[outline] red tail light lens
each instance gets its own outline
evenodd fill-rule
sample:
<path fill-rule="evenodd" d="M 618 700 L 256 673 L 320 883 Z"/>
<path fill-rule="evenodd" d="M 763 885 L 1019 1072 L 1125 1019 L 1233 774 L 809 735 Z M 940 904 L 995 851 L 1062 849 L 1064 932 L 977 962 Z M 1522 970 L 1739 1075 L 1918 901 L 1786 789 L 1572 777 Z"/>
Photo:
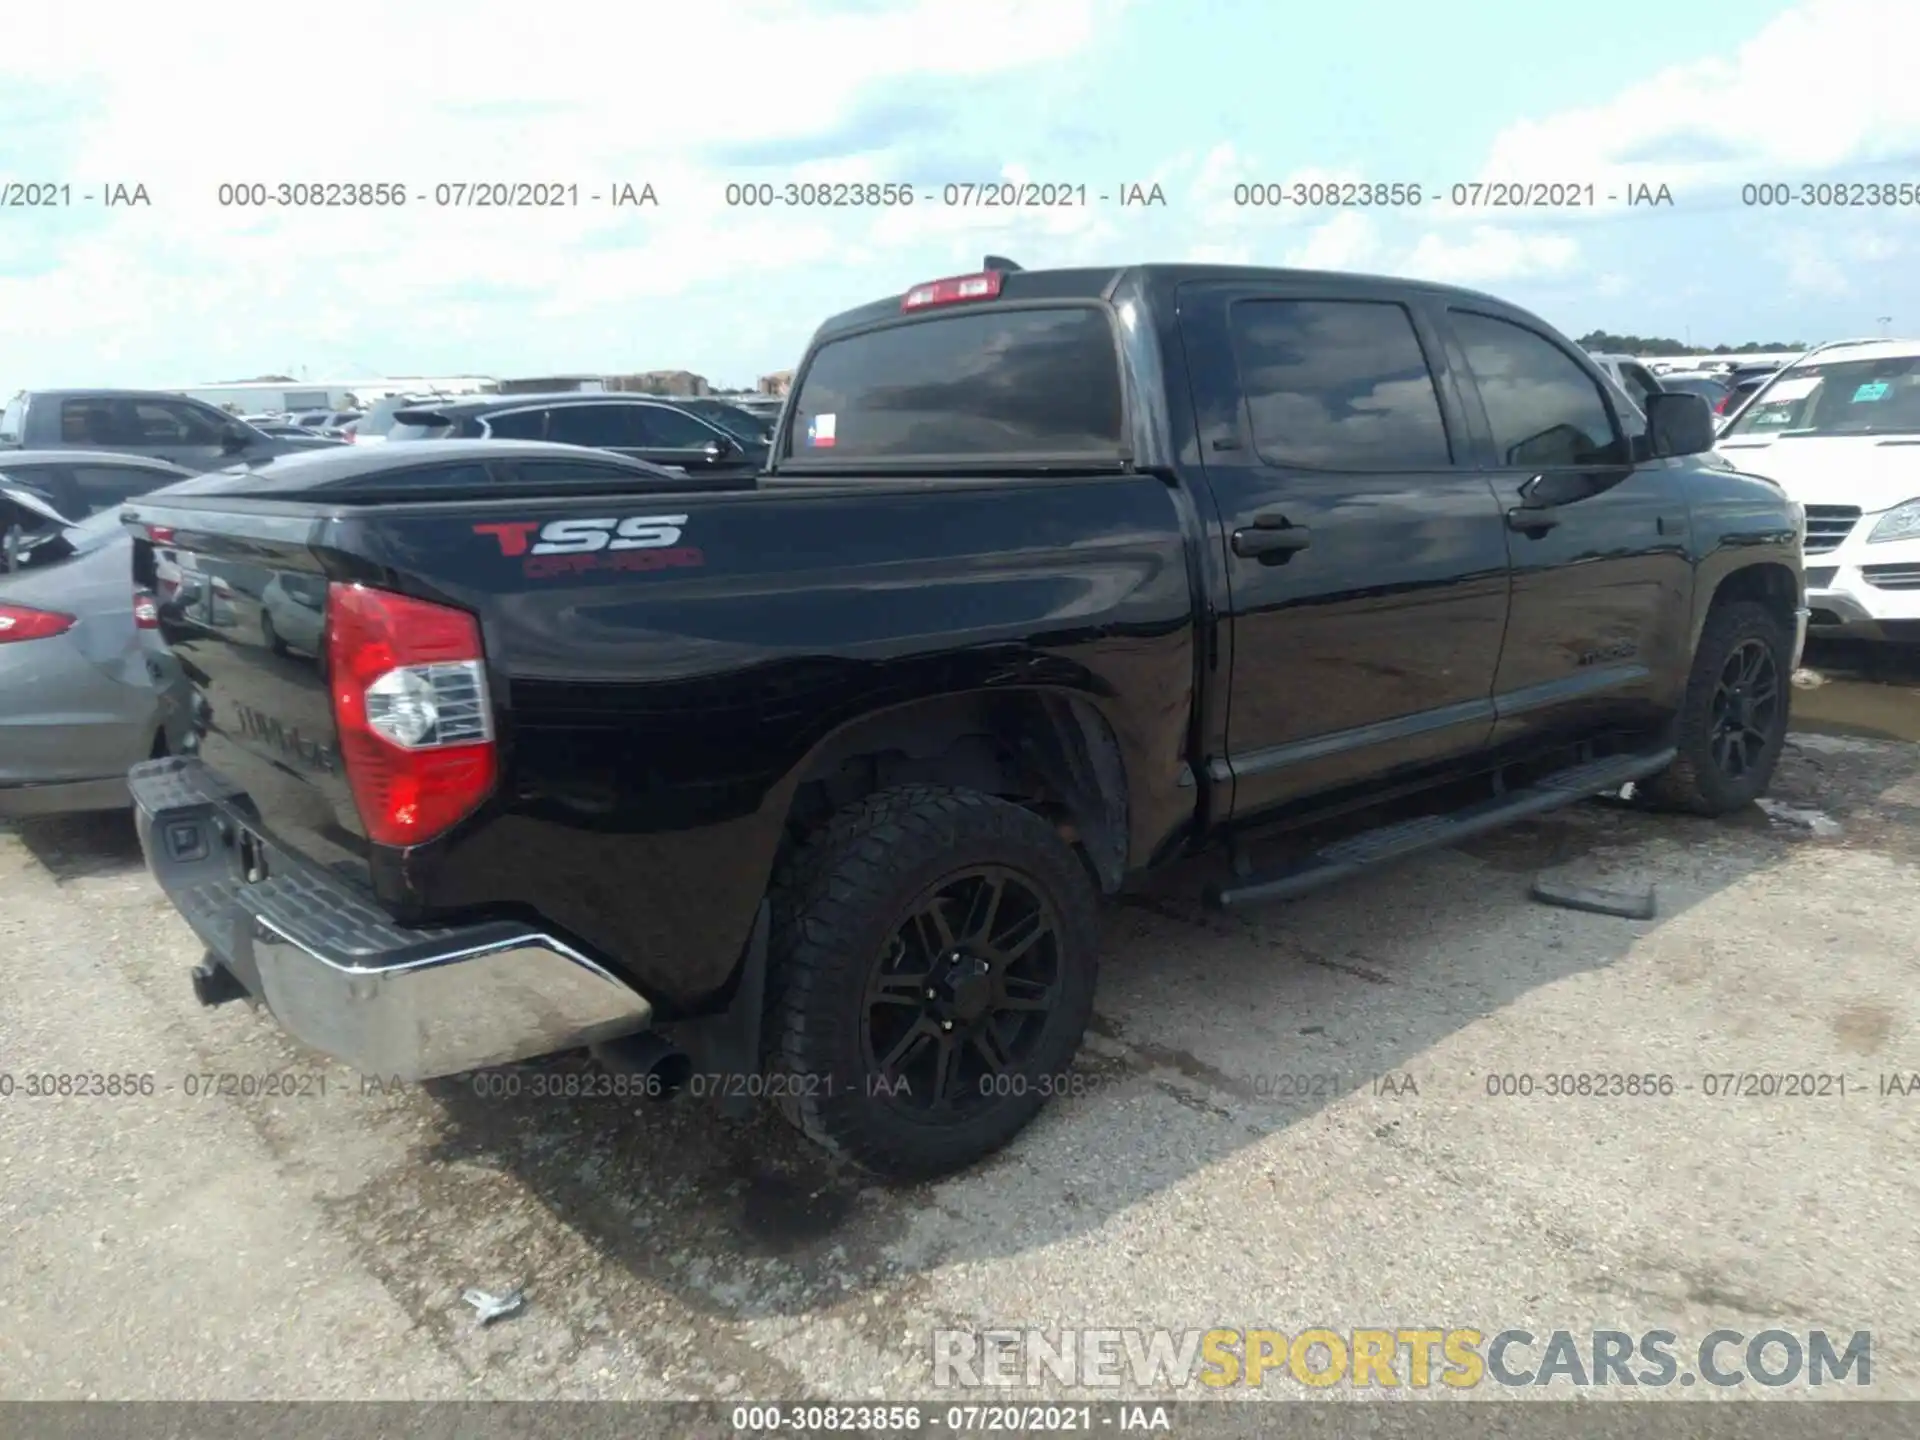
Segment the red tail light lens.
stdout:
<path fill-rule="evenodd" d="M 157 629 L 159 624 L 158 605 L 156 598 L 152 593 L 145 590 L 135 590 L 133 598 L 133 618 L 137 629 Z"/>
<path fill-rule="evenodd" d="M 76 623 L 75 617 L 64 613 L 44 611 L 10 604 L 0 604 L 0 644 L 28 641 L 56 636 L 66 632 Z"/>
<path fill-rule="evenodd" d="M 498 773 L 481 636 L 477 620 L 467 612 L 372 588 L 335 582 L 328 587 L 326 641 L 333 711 L 349 782 L 368 838 L 381 846 L 408 847 L 430 841 L 473 811 L 491 792 Z"/>

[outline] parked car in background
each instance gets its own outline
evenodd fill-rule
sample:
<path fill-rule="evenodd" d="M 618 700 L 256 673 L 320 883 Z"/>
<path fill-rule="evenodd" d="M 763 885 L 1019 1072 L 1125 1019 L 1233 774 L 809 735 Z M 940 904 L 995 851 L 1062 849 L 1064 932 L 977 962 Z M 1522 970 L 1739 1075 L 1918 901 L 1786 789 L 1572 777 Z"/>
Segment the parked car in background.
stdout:
<path fill-rule="evenodd" d="M 347 436 L 348 428 L 363 417 L 364 411 L 354 410 L 326 411 L 325 410 L 299 412 L 291 416 L 291 422 L 307 430 L 332 438 L 343 439 Z"/>
<path fill-rule="evenodd" d="M 286 421 L 270 421 L 257 424 L 253 427 L 270 437 L 296 437 L 311 436 L 326 438 L 317 430 Z"/>
<path fill-rule="evenodd" d="M 357 418 L 344 426 L 345 438 L 355 444 L 374 444 L 384 442 L 393 423 L 394 416 L 401 410 L 415 404 L 429 404 L 442 397 L 421 393 L 383 397 L 376 401 Z"/>
<path fill-rule="evenodd" d="M 1727 382 L 1712 374 L 1705 372 L 1670 372 L 1657 376 L 1662 391 L 1669 393 L 1684 393 L 1698 395 L 1713 407 L 1726 397 L 1730 388 Z"/>
<path fill-rule="evenodd" d="M 1868 340 L 1818 347 L 1804 360 L 1763 378 L 1763 387 L 1718 438 L 1717 451 L 1738 469 L 1773 479 L 1805 508 L 1807 601 L 1814 631 L 1893 641 L 1920 642 L 1920 340 Z"/>
<path fill-rule="evenodd" d="M 5 460 L 4 448 L 115 451 L 165 460 L 197 473 L 236 462 L 340 443 L 316 435 L 272 435 L 206 403 L 172 393 L 130 390 L 52 390 L 19 392 L 0 413 L 0 464 Z"/>
<path fill-rule="evenodd" d="M 664 399 L 718 427 L 748 446 L 765 447 L 771 440 L 773 417 L 763 416 L 730 402 L 704 397 L 657 397 Z"/>
<path fill-rule="evenodd" d="M 57 512 L 78 522 L 103 509 L 115 509 L 130 499 L 190 476 L 194 471 L 166 461 L 112 451 L 58 450 L 0 450 L 0 479 L 19 483 L 43 495 Z"/>
<path fill-rule="evenodd" d="M 381 446 L 421 462 L 420 477 L 311 456 L 199 479 L 130 507 L 136 570 L 168 550 L 210 572 L 257 566 L 325 578 L 330 677 L 277 658 L 243 626 L 178 634 L 209 717 L 195 755 L 136 767 L 137 825 L 156 880 L 214 952 L 193 983 L 207 1004 L 256 995 L 294 1035 L 373 1074 L 419 1080 L 583 1046 L 667 1092 L 703 1073 L 737 1097 L 770 1093 L 805 1134 L 863 1167 L 901 1178 L 951 1171 L 1008 1142 L 1072 1069 L 1097 990 L 1101 896 L 1217 844 L 1238 863 L 1212 901 L 1227 910 L 1280 899 L 1637 782 L 1644 800 L 1712 817 L 1763 795 L 1785 740 L 1803 613 L 1796 509 L 1774 484 L 1703 464 L 1713 427 L 1698 397 L 1652 393 L 1640 415 L 1583 353 L 1538 318 L 1483 293 L 1378 277 L 1202 265 L 1019 272 L 990 260 L 981 273 L 932 281 L 826 320 L 803 356 L 769 474 L 695 484 L 599 452 L 452 441 Z M 423 476 L 434 452 L 499 479 L 455 487 Z M 568 407 L 516 397 L 491 417 L 561 419 Z"/>
<path fill-rule="evenodd" d="M 1773 371 L 1751 373 L 1739 380 L 1730 380 L 1725 394 L 1713 406 L 1715 414 L 1729 421 L 1738 414 L 1748 401 L 1772 378 Z"/>
<path fill-rule="evenodd" d="M 1593 360 L 1622 390 L 1644 414 L 1647 396 L 1662 391 L 1662 383 L 1647 366 L 1631 355 L 1595 354 Z"/>
<path fill-rule="evenodd" d="M 0 646 L 0 817 L 125 807 L 130 802 L 125 773 L 139 760 L 177 752 L 190 732 L 189 693 L 177 660 L 158 639 L 154 596 L 136 594 L 132 573 L 133 546 L 114 505 L 82 519 L 48 506 L 38 492 L 0 476 Z"/>
<path fill-rule="evenodd" d="M 692 476 L 750 474 L 763 468 L 769 451 L 765 441 L 745 441 L 683 406 L 655 397 L 627 393 L 564 392 L 545 395 L 497 395 L 436 402 L 398 411 L 386 438 L 391 442 L 457 439 L 512 439 L 586 446 L 681 470 Z"/>

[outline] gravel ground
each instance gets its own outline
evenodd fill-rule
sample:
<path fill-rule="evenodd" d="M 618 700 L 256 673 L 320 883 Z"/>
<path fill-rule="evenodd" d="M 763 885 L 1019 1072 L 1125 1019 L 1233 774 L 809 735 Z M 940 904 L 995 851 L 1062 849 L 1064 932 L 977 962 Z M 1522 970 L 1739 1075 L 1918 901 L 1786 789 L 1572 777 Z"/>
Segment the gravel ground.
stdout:
<path fill-rule="evenodd" d="M 198 948 L 141 868 L 130 824 L 119 815 L 22 822 L 0 835 L 0 1072 L 15 1077 L 0 1122 L 0 1399 L 933 1397 L 932 1331 L 994 1327 L 1389 1328 L 1675 1331 L 1684 1357 L 1710 1330 L 1872 1331 L 1872 1397 L 1920 1398 L 1916 1144 L 1920 1096 L 1882 1095 L 1883 1077 L 1920 1071 L 1914 927 L 1920 908 L 1920 747 L 1899 741 L 1801 733 L 1782 764 L 1774 810 L 1713 823 L 1654 816 L 1598 802 L 1245 919 L 1203 911 L 1195 866 L 1108 910 L 1106 962 L 1077 1096 L 1058 1102 L 1003 1156 L 943 1184 L 890 1190 L 824 1163 L 770 1113 L 732 1124 L 704 1105 L 484 1097 L 465 1079 L 381 1091 L 290 1042 L 247 1005 L 201 1010 L 185 980 Z M 1547 907 L 1526 898 L 1542 866 L 1587 883 L 1656 886 L 1658 916 L 1640 922 Z M 1673 1076 L 1672 1095 L 1491 1097 L 1502 1078 L 1575 1072 Z M 152 1075 L 153 1095 L 29 1099 L 26 1076 L 47 1072 Z M 1708 1074 L 1844 1076 L 1846 1095 L 1712 1097 Z M 220 1074 L 305 1076 L 302 1097 L 189 1095 Z M 481 1329 L 461 1292 L 525 1285 L 522 1312 Z M 1261 1393 L 1313 1394 L 1277 1371 Z"/>

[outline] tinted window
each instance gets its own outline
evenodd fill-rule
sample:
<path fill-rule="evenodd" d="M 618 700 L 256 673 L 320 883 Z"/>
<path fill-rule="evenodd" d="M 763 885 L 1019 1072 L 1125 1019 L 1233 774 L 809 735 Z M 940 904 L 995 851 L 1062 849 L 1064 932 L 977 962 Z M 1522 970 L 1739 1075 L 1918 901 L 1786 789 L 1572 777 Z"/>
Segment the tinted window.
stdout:
<path fill-rule="evenodd" d="M 1589 466 L 1626 463 L 1626 446 L 1616 433 L 1600 388 L 1566 352 L 1536 333 L 1511 322 L 1455 311 L 1452 318 L 1491 425 L 1498 462 L 1509 467 Z"/>
<path fill-rule="evenodd" d="M 661 478 L 611 465 L 597 465 L 589 461 L 555 460 L 521 461 L 515 465 L 514 472 L 520 482 L 537 487 L 576 484 L 584 482 L 609 483 L 627 487 L 658 485 Z"/>
<path fill-rule="evenodd" d="M 133 497 L 147 494 L 181 477 L 130 466 L 75 466 L 72 471 L 79 499 L 89 513 L 108 507 L 117 507 Z"/>
<path fill-rule="evenodd" d="M 720 438 L 715 431 L 697 418 L 668 406 L 633 406 L 644 439 L 626 442 L 659 449 L 697 449 Z"/>
<path fill-rule="evenodd" d="M 117 443 L 115 419 L 111 408 L 105 400 L 71 399 L 61 401 L 61 437 L 64 444 L 109 447 Z"/>
<path fill-rule="evenodd" d="M 88 513 L 69 467 L 59 466 L 7 467 L 0 459 L 0 472 L 6 479 L 32 489 L 57 511 L 70 520 L 81 520 Z"/>
<path fill-rule="evenodd" d="M 557 442 L 593 447 L 609 447 L 644 443 L 639 439 L 640 429 L 631 412 L 638 411 L 638 406 L 616 405 L 595 405 L 557 406 L 551 411 L 545 439 Z M 503 434 L 496 425 L 494 434 Z"/>
<path fill-rule="evenodd" d="M 827 343 L 814 355 L 796 399 L 787 453 L 803 459 L 965 456 L 1114 456 L 1121 445 L 1122 399 L 1112 322 L 1100 307 L 955 312 Z"/>
<path fill-rule="evenodd" d="M 0 412 L 0 440 L 19 440 L 24 421 L 25 398 L 17 395 L 5 407 L 4 412 Z"/>
<path fill-rule="evenodd" d="M 1432 377 L 1408 313 L 1397 304 L 1337 301 L 1256 301 L 1233 305 L 1231 319 L 1236 356 L 1256 450 L 1269 463 L 1333 470 L 1387 470 L 1449 466 L 1452 458 Z"/>
<path fill-rule="evenodd" d="M 540 409 L 505 413 L 486 417 L 489 432 L 494 438 L 528 440 L 546 440 L 547 410 Z"/>
<path fill-rule="evenodd" d="M 129 408 L 132 430 L 128 443 L 147 443 L 171 445 L 212 445 L 220 442 L 220 425 L 213 417 L 195 407 L 179 402 L 143 400 L 132 402 Z"/>

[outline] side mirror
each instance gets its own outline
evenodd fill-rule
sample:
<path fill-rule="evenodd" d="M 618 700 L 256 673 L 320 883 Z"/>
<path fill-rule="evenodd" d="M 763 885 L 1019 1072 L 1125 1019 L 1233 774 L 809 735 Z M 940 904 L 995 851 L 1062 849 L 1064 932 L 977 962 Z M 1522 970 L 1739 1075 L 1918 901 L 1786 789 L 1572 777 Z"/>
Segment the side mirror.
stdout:
<path fill-rule="evenodd" d="M 702 448 L 702 452 L 709 461 L 719 462 L 739 452 L 739 446 L 729 439 L 717 438 L 707 442 Z"/>
<path fill-rule="evenodd" d="M 1693 394 L 1663 392 L 1649 395 L 1646 400 L 1649 440 L 1654 457 L 1674 457 L 1705 453 L 1713 448 L 1716 437 L 1715 417 L 1704 398 Z"/>
<path fill-rule="evenodd" d="M 236 423 L 229 423 L 222 429 L 221 444 L 222 454 L 234 454 L 246 449 L 250 441 L 250 435 L 244 427 Z"/>

